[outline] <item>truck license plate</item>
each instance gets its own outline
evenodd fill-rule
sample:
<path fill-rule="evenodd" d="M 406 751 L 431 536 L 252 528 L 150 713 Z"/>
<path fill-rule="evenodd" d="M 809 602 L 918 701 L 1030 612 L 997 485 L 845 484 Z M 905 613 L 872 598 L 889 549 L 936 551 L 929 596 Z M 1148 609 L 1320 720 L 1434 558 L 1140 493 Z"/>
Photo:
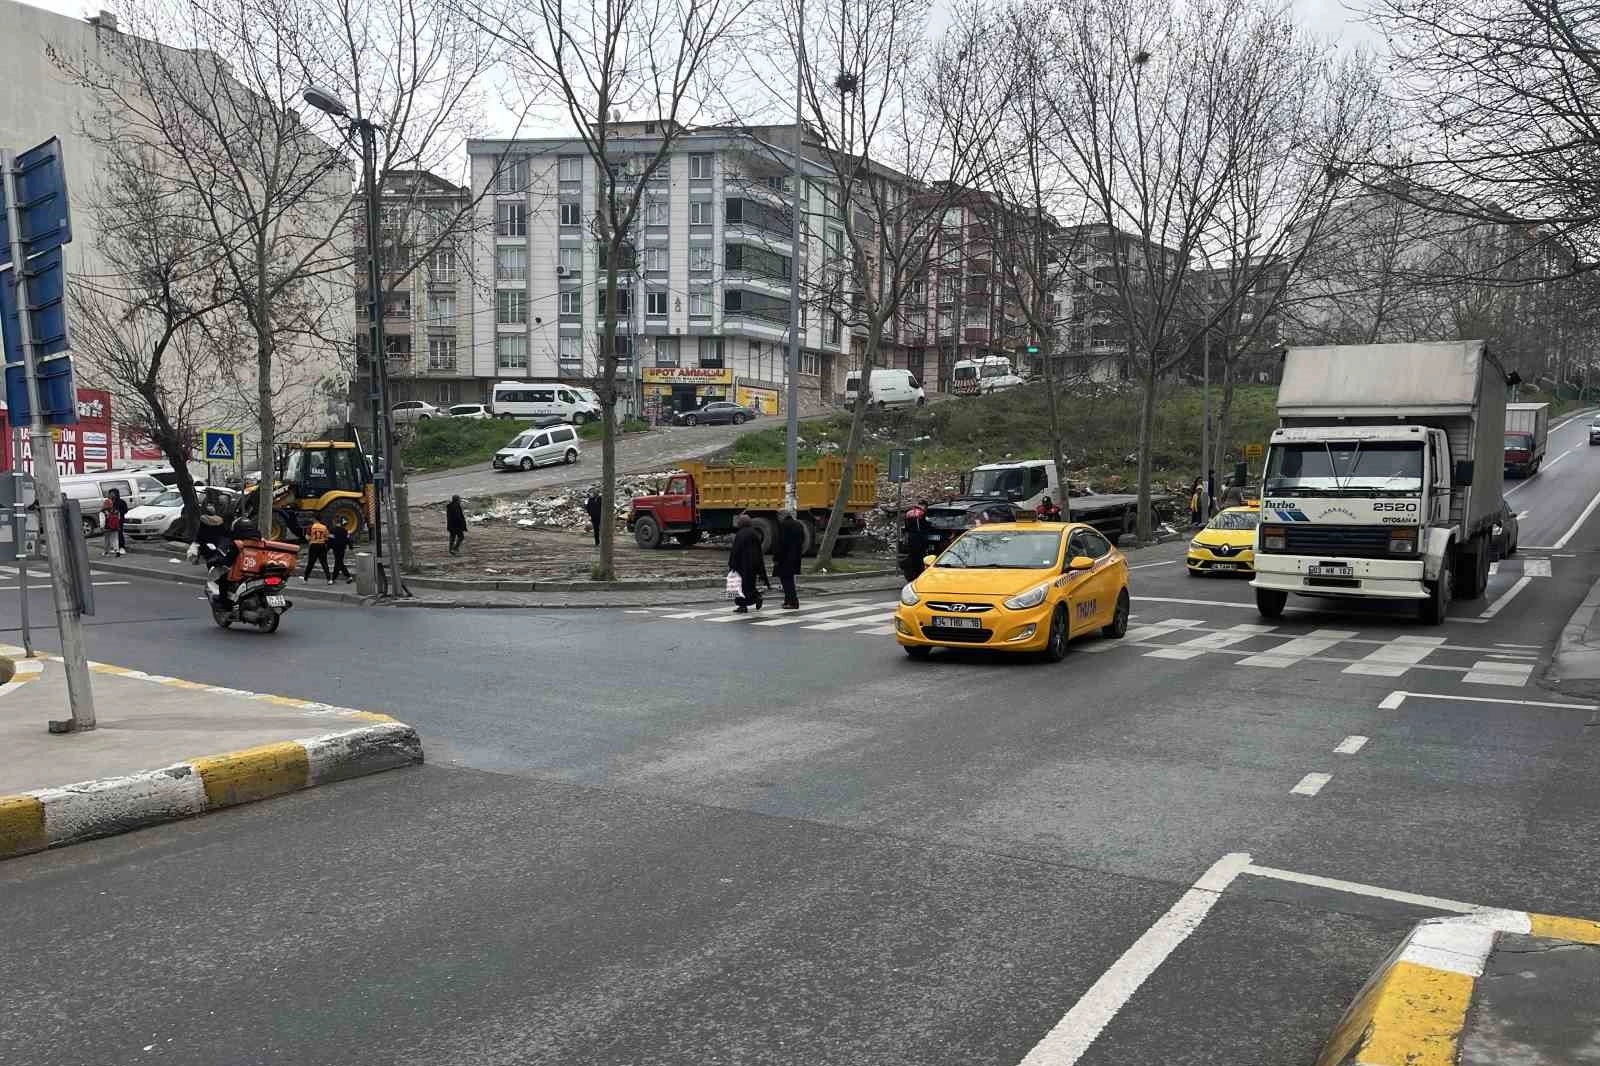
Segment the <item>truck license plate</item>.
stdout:
<path fill-rule="evenodd" d="M 1353 566 L 1343 564 L 1313 564 L 1308 567 L 1308 575 L 1314 577 L 1341 578 L 1353 578 Z"/>
<path fill-rule="evenodd" d="M 983 621 L 977 618 L 936 617 L 932 618 L 932 624 L 936 628 L 971 629 L 980 629 Z"/>
<path fill-rule="evenodd" d="M 280 608 L 286 605 L 285 597 L 281 595 L 270 595 L 266 597 L 266 602 L 269 607 Z"/>

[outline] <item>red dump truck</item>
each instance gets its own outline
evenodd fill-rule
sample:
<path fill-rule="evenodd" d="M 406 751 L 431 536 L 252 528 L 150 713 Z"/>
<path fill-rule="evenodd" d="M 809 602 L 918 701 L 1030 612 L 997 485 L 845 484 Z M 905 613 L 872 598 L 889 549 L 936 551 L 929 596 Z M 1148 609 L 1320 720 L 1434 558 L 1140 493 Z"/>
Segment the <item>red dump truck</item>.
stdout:
<path fill-rule="evenodd" d="M 641 548 L 659 548 L 669 536 L 684 546 L 692 546 L 704 537 L 730 534 L 738 513 L 750 513 L 768 551 L 776 541 L 778 511 L 783 507 L 785 472 L 782 467 L 711 466 L 692 461 L 670 476 L 662 492 L 632 499 L 626 524 Z M 797 516 L 806 531 L 805 554 L 813 554 L 818 540 L 827 523 L 845 467 L 839 458 L 827 457 L 797 470 Z M 864 514 L 875 502 L 877 469 L 875 459 L 857 459 L 851 491 L 834 554 L 847 555 L 865 530 Z"/>

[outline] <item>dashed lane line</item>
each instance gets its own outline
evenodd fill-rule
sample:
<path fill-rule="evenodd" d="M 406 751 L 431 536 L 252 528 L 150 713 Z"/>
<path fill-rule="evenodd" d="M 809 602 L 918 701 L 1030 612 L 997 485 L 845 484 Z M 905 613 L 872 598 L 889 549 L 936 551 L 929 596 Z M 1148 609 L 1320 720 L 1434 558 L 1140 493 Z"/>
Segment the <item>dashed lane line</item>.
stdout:
<path fill-rule="evenodd" d="M 1338 754 L 1352 755 L 1357 753 L 1368 743 L 1369 737 L 1361 735 L 1346 736 L 1333 750 Z"/>
<path fill-rule="evenodd" d="M 1306 774 L 1291 790 L 1291 794 L 1311 797 L 1317 795 L 1321 790 L 1332 778 L 1331 774 L 1319 772 L 1312 772 Z"/>

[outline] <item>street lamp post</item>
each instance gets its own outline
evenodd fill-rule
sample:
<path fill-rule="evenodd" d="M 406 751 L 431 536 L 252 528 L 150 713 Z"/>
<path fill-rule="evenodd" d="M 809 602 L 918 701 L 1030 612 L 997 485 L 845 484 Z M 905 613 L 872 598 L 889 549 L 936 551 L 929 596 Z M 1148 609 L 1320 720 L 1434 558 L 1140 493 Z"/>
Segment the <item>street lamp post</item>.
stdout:
<path fill-rule="evenodd" d="M 373 545 L 376 558 L 384 560 L 383 525 L 388 524 L 391 536 L 390 564 L 387 572 L 379 571 L 387 592 L 394 594 L 401 592 L 398 568 L 398 517 L 394 512 L 394 437 L 388 390 L 380 265 L 380 211 L 376 183 L 376 134 L 379 127 L 366 118 L 351 115 L 343 101 L 332 92 L 312 86 L 302 96 L 309 105 L 335 118 L 344 118 L 361 139 L 368 289 L 369 393 L 373 440 L 384 467 L 380 488 L 381 499 L 373 514 Z"/>
<path fill-rule="evenodd" d="M 804 203 L 802 154 L 803 144 L 803 82 L 805 66 L 804 31 L 804 6 L 802 0 L 797 7 L 797 24 L 798 56 L 792 169 L 791 290 L 789 312 L 789 337 L 786 358 L 786 427 L 784 507 L 792 512 L 797 506 L 798 446 L 798 377 L 803 339 L 800 332 L 800 316 L 803 228 L 802 223 Z"/>

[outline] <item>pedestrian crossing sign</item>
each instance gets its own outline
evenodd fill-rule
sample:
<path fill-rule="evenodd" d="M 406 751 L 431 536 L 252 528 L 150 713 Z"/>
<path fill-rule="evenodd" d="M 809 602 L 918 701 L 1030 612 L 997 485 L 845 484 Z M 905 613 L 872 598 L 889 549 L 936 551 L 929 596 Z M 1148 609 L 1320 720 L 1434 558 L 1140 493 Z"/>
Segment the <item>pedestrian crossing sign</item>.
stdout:
<path fill-rule="evenodd" d="M 237 457 L 238 435 L 236 431 L 220 430 L 204 430 L 203 436 L 204 459 L 209 462 L 233 462 Z"/>

